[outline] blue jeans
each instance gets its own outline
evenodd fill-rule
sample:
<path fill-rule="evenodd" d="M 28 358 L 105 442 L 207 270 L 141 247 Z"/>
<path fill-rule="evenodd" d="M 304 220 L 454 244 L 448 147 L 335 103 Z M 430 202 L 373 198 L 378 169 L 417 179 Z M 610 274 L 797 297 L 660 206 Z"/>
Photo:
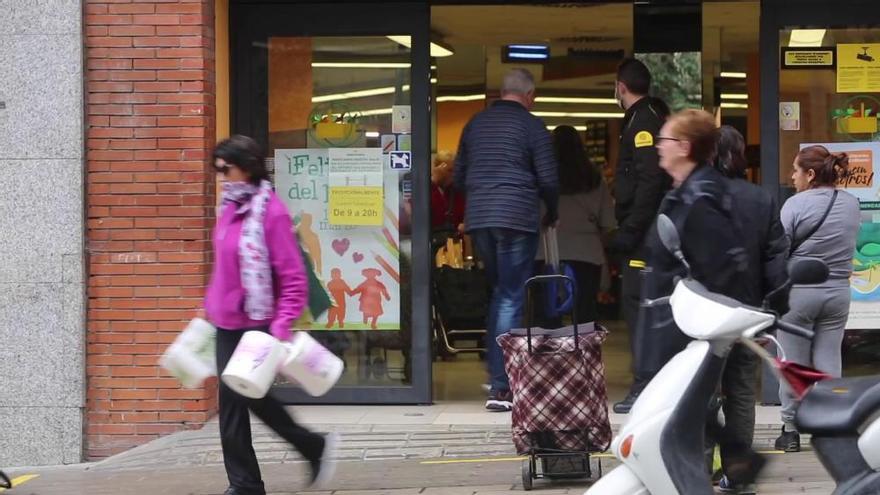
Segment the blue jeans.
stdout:
<path fill-rule="evenodd" d="M 490 384 L 493 391 L 500 392 L 509 391 L 509 382 L 504 366 L 502 353 L 496 338 L 519 325 L 522 317 L 525 295 L 525 283 L 532 274 L 533 264 L 537 252 L 538 234 L 503 228 L 473 229 L 470 233 L 478 254 L 485 267 L 488 281 L 492 290 L 491 300 L 487 317 L 487 335 L 486 342 Z"/>

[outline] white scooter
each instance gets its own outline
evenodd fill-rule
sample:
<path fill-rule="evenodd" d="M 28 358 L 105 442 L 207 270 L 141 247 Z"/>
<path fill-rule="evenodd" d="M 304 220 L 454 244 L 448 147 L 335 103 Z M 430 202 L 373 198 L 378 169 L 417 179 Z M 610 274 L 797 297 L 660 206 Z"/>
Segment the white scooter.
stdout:
<path fill-rule="evenodd" d="M 634 404 L 627 422 L 612 442 L 611 450 L 622 464 L 601 478 L 586 491 L 584 495 L 710 495 L 714 493 L 704 457 L 704 434 L 708 405 L 722 374 L 725 358 L 737 340 L 758 349 L 752 340 L 763 332 L 774 328 L 807 338 L 812 338 L 812 331 L 782 322 L 776 314 L 764 309 L 749 307 L 733 299 L 711 292 L 689 276 L 677 282 L 672 296 L 648 304 L 670 303 L 677 326 L 694 341 L 667 363 L 648 385 Z M 798 416 L 799 430 L 814 434 L 812 441 L 820 458 L 838 483 L 836 494 L 857 494 L 880 493 L 880 475 L 876 470 L 880 465 L 880 419 L 871 423 L 860 437 L 859 430 L 880 407 L 880 379 L 872 377 L 870 386 L 850 380 L 829 380 L 814 387 L 803 400 Z M 827 266 L 819 260 L 800 260 L 789 265 L 789 284 L 811 284 L 823 282 L 828 276 Z M 658 219 L 658 230 L 662 243 L 689 271 L 674 223 L 662 214 Z M 848 400 L 835 396 L 827 385 L 844 381 L 843 391 L 853 390 Z"/>

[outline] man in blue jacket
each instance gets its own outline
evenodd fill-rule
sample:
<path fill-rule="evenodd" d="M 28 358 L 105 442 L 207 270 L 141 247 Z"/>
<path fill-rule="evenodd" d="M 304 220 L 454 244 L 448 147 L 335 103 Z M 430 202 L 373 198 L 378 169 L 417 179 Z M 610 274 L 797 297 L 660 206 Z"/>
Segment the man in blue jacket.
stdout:
<path fill-rule="evenodd" d="M 530 113 L 535 97 L 535 82 L 531 73 L 523 69 L 513 69 L 505 75 L 501 90 L 501 99 L 473 117 L 463 130 L 458 150 L 455 171 L 455 186 L 466 195 L 465 226 L 485 267 L 492 292 L 487 318 L 487 347 L 490 387 L 486 408 L 491 411 L 509 411 L 512 407 L 512 398 L 500 348 L 495 339 L 520 323 L 525 293 L 524 284 L 531 274 L 541 226 L 555 223 L 557 219 L 558 187 L 558 167 L 554 154 L 551 136 L 543 121 Z M 543 199 L 548 214 L 540 219 L 540 203 Z"/>

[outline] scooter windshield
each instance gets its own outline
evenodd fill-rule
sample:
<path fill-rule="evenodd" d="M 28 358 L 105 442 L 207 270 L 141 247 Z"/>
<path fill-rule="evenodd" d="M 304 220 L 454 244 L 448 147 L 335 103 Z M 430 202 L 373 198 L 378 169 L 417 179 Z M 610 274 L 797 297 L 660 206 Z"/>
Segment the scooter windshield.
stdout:
<path fill-rule="evenodd" d="M 683 279 L 677 283 L 670 300 L 673 316 L 677 325 L 686 335 L 699 340 L 710 340 L 726 338 L 751 337 L 760 331 L 772 325 L 775 319 L 774 315 L 754 310 L 731 298 L 711 292 L 698 282 L 691 279 Z"/>

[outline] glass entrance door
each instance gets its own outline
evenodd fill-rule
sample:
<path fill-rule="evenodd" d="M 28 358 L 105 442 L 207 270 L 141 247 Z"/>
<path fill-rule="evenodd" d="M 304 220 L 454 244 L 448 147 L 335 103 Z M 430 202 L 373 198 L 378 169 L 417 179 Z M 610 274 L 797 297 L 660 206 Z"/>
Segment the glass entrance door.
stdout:
<path fill-rule="evenodd" d="M 428 264 L 429 93 L 430 73 L 427 6 L 327 4 L 265 5 L 233 4 L 231 12 L 233 95 L 233 132 L 251 135 L 265 146 L 277 194 L 285 201 L 295 222 L 298 238 L 311 266 L 310 291 L 324 291 L 335 304 L 327 313 L 314 318 L 308 315 L 298 325 L 343 359 L 347 367 L 338 387 L 319 399 L 309 397 L 293 384 L 280 384 L 275 393 L 288 402 L 359 403 L 421 403 L 430 402 L 430 322 Z"/>

